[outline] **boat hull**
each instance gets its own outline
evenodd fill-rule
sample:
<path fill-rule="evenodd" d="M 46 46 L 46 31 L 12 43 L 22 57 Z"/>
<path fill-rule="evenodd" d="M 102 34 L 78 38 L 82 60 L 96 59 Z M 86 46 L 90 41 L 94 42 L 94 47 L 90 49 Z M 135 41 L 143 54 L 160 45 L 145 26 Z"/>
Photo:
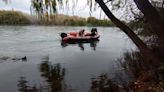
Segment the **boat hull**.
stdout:
<path fill-rule="evenodd" d="M 80 37 L 71 37 L 63 38 L 62 41 L 69 43 L 78 43 L 82 42 L 82 43 L 86 42 L 99 41 L 99 39 L 100 35 L 96 35 L 96 36 L 91 37 L 93 36 Z"/>

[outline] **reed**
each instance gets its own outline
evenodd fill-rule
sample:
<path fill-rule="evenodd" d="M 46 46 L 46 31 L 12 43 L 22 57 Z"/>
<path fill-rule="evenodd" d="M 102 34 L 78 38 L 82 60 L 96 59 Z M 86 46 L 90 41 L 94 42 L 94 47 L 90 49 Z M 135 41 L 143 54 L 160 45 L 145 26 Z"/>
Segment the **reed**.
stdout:
<path fill-rule="evenodd" d="M 0 24 L 3 25 L 23 25 L 31 23 L 30 22 L 23 14 L 23 13 L 15 11 L 12 11 L 0 10 Z"/>

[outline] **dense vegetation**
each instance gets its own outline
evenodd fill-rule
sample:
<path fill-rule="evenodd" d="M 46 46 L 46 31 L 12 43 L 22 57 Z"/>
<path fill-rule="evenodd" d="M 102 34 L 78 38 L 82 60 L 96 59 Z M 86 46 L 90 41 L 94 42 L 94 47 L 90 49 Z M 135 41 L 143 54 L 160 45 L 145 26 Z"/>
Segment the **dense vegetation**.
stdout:
<path fill-rule="evenodd" d="M 43 19 L 38 18 L 34 16 L 29 16 L 31 15 L 24 14 L 20 12 L 14 11 L 6 11 L 2 10 L 4 11 L 0 11 L 0 24 L 3 25 L 20 25 L 31 24 L 48 25 L 56 25 L 73 26 L 113 26 L 113 25 L 111 21 L 104 19 L 106 20 L 100 20 L 93 17 L 85 18 L 80 17 L 76 16 L 69 16 L 60 14 L 52 15 L 48 19 L 43 17 L 41 18 Z"/>
<path fill-rule="evenodd" d="M 23 25 L 28 24 L 31 22 L 22 14 L 24 13 L 13 11 L 0 11 L 0 24 L 3 25 Z"/>
<path fill-rule="evenodd" d="M 114 24 L 110 21 L 105 19 L 106 20 L 99 20 L 93 17 L 89 17 L 87 20 L 87 24 L 89 25 L 98 26 L 110 26 L 108 25 L 112 26 Z"/>

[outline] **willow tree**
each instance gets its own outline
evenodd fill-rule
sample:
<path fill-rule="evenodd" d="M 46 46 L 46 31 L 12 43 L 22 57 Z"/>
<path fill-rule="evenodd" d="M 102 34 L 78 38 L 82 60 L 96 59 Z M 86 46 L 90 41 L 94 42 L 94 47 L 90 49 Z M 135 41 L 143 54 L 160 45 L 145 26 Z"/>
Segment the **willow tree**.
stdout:
<path fill-rule="evenodd" d="M 42 3 L 38 0 L 32 0 L 31 3 L 31 5 L 35 12 L 37 17 L 39 18 L 40 17 L 42 19 L 43 8 Z"/>
<path fill-rule="evenodd" d="M 161 53 L 160 54 L 161 56 L 164 55 L 164 51 L 163 53 L 164 47 L 164 22 L 162 18 L 161 17 L 158 12 L 153 5 L 151 5 L 150 1 L 146 0 L 133 0 L 135 4 L 136 4 L 138 8 L 143 14 L 146 19 L 151 27 L 153 31 L 157 36 L 158 37 L 157 41 L 158 39 L 157 45 L 158 43 L 158 47 Z M 156 57 L 158 56 L 154 54 L 151 49 L 147 47 L 145 43 L 141 40 L 140 39 L 130 28 L 115 17 L 106 5 L 106 3 L 104 3 L 104 0 L 95 0 L 100 6 L 104 12 L 112 22 L 127 34 L 138 47 L 143 54 L 145 56 L 149 58 L 149 57 L 153 57 L 148 60 L 152 61 L 151 60 L 155 61 L 159 61 L 160 60 Z M 121 0 L 108 0 L 105 2 L 118 1 L 120 2 Z M 126 0 L 122 0 L 123 1 L 127 2 L 126 1 Z"/>
<path fill-rule="evenodd" d="M 100 6 L 104 12 L 113 23 L 118 27 L 125 33 L 126 33 L 129 38 L 131 38 L 131 39 L 136 45 L 139 49 L 142 55 L 145 57 L 146 61 L 149 61 L 151 63 L 155 63 L 156 61 L 156 63 L 160 61 L 157 55 L 155 55 L 149 47 L 135 34 L 131 28 L 130 28 L 114 16 L 107 6 L 106 5 L 103 0 L 96 0 L 96 1 Z"/>
<path fill-rule="evenodd" d="M 56 2 L 57 4 L 56 0 L 31 0 L 31 7 L 33 11 L 37 14 L 38 18 L 41 18 L 41 20 L 46 19 L 48 22 L 50 18 L 53 18 L 51 17 L 54 13 L 55 15 L 57 11 L 56 6 L 57 6 Z"/>

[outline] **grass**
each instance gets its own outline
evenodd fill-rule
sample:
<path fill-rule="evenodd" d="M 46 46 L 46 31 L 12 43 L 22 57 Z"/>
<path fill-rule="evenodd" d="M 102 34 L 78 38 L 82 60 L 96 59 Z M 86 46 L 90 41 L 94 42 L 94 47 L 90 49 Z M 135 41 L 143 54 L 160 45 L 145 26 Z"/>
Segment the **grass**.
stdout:
<path fill-rule="evenodd" d="M 0 13 L 0 24 L 3 25 L 23 25 L 31 23 L 30 22 L 23 14 L 23 13 L 15 11 L 9 11 L 1 10 Z"/>

